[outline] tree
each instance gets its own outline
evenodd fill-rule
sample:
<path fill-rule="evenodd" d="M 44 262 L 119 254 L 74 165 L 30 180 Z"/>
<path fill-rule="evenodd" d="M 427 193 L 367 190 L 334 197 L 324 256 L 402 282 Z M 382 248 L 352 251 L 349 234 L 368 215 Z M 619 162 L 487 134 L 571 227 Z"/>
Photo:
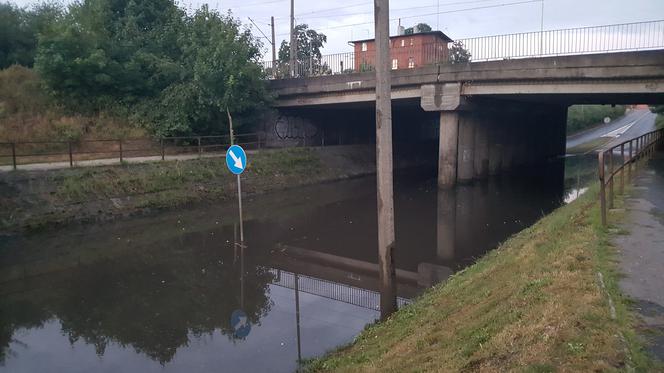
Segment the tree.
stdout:
<path fill-rule="evenodd" d="M 406 35 L 410 35 L 416 33 L 414 29 L 417 29 L 417 33 L 425 32 L 429 32 L 432 31 L 432 27 L 429 25 L 425 23 L 418 23 L 416 26 L 407 28 L 405 29 L 405 33 Z"/>
<path fill-rule="evenodd" d="M 9 3 L 0 3 L 0 69 L 3 69 L 13 64 L 17 64 L 29 67 L 33 66 L 38 40 L 39 34 L 47 30 L 48 27 L 63 14 L 62 8 L 59 4 L 46 2 L 42 4 L 36 5 L 31 9 L 25 9 L 19 8 Z"/>
<path fill-rule="evenodd" d="M 189 16 L 171 0 L 86 0 L 71 6 L 65 17 L 47 33 L 41 36 L 36 61 L 36 66 L 47 85 L 62 103 L 78 111 L 98 112 L 111 109 L 115 114 L 125 115 L 160 135 L 216 134 L 225 133 L 229 113 L 239 114 L 237 125 L 249 122 L 242 117 L 254 115 L 263 105 L 268 96 L 259 63 L 260 43 L 230 15 L 224 16 L 204 6 Z"/>
<path fill-rule="evenodd" d="M 295 26 L 294 31 L 297 43 L 297 52 L 296 61 L 299 66 L 304 66 L 303 72 L 308 72 L 310 61 L 313 63 L 313 70 L 318 71 L 322 65 L 321 61 L 322 55 L 320 50 L 327 41 L 327 36 L 314 30 L 309 28 L 307 24 L 302 24 Z M 288 71 L 288 65 L 290 61 L 290 43 L 284 40 L 279 47 L 278 58 L 281 65 L 287 68 L 283 71 Z"/>
<path fill-rule="evenodd" d="M 449 60 L 452 64 L 461 63 L 466 63 L 470 61 L 471 55 L 469 51 L 464 46 L 463 42 L 459 41 L 455 41 L 450 48 Z"/>

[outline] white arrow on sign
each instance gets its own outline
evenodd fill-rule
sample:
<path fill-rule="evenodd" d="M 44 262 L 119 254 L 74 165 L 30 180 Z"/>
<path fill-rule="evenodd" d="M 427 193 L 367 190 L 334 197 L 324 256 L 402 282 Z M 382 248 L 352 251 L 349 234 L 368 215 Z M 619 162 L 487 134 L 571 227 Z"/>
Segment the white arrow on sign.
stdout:
<path fill-rule="evenodd" d="M 241 158 L 237 157 L 232 151 L 229 151 L 229 153 L 234 162 L 234 166 L 239 169 L 243 169 L 244 168 Z"/>

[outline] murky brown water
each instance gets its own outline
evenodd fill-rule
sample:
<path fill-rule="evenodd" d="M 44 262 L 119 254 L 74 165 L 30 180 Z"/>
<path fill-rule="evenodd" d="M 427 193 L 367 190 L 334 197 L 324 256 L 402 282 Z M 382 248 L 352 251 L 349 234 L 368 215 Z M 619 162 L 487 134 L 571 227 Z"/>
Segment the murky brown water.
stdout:
<path fill-rule="evenodd" d="M 234 244 L 237 240 L 237 211 L 234 203 L 198 207 L 117 222 L 76 227 L 0 240 L 0 372 L 230 371 L 267 372 L 296 370 L 298 358 L 310 358 L 351 340 L 368 324 L 378 317 L 375 178 L 369 177 L 274 193 L 244 200 L 246 249 Z M 473 261 L 505 239 L 563 203 L 582 183 L 580 173 L 564 178 L 562 165 L 550 165 L 537 176 L 502 177 L 444 192 L 437 189 L 431 174 L 424 172 L 397 174 L 395 187 L 397 283 L 400 304 Z"/>

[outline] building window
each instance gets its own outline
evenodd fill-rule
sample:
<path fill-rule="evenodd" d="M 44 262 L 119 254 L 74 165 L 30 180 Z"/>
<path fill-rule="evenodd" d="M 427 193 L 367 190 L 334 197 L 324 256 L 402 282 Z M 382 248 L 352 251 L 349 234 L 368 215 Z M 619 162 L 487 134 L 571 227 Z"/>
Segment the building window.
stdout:
<path fill-rule="evenodd" d="M 363 42 L 361 45 L 361 50 L 363 51 L 367 51 L 367 43 Z"/>
<path fill-rule="evenodd" d="M 401 47 L 404 47 L 405 45 L 405 41 L 403 38 L 401 41 Z"/>
<path fill-rule="evenodd" d="M 393 59 L 392 62 L 392 69 L 398 69 L 398 59 Z"/>
<path fill-rule="evenodd" d="M 413 57 L 409 57 L 408 62 L 408 68 L 414 68 L 415 66 L 415 62 Z"/>
<path fill-rule="evenodd" d="M 411 37 L 410 42 L 411 47 L 414 43 L 413 39 Z"/>

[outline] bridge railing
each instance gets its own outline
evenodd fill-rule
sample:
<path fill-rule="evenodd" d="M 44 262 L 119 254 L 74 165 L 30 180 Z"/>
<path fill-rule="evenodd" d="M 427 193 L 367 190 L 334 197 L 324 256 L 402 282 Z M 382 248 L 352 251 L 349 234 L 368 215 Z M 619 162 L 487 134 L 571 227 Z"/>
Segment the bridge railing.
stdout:
<path fill-rule="evenodd" d="M 458 63 L 527 58 L 643 50 L 664 49 L 664 20 L 652 21 L 532 32 L 498 35 L 461 39 L 446 44 L 441 42 L 421 45 L 412 45 L 409 40 L 402 44 L 392 45 L 390 53 L 394 69 L 405 69 L 443 63 Z M 277 79 L 357 73 L 374 70 L 375 51 L 359 51 L 337 54 L 307 57 L 295 62 L 294 76 L 291 76 L 289 62 L 267 61 L 263 63 L 268 76 Z"/>
<path fill-rule="evenodd" d="M 630 181 L 642 161 L 646 160 L 656 151 L 657 147 L 664 145 L 664 129 L 659 129 L 602 150 L 598 153 L 598 159 L 600 190 L 600 201 L 601 219 L 602 225 L 606 226 L 607 222 L 607 209 L 613 208 L 614 202 L 614 181 L 619 175 L 619 193 L 623 195 L 625 183 Z"/>
<path fill-rule="evenodd" d="M 375 310 L 380 310 L 380 293 L 370 290 L 305 275 L 296 275 L 295 273 L 276 269 L 270 269 L 270 271 L 275 277 L 271 284 L 290 289 L 298 289 L 298 291 L 370 309 Z M 397 306 L 400 308 L 410 303 L 411 300 L 397 296 Z"/>

